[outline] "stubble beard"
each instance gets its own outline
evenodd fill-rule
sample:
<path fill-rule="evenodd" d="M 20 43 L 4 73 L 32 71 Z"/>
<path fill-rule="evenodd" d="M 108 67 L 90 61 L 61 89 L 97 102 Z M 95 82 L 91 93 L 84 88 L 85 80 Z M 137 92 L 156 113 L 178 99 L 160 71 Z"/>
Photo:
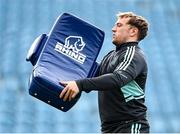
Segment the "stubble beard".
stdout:
<path fill-rule="evenodd" d="M 112 42 L 115 46 L 119 46 L 121 43 L 121 41 L 116 41 L 118 40 L 113 39 Z"/>

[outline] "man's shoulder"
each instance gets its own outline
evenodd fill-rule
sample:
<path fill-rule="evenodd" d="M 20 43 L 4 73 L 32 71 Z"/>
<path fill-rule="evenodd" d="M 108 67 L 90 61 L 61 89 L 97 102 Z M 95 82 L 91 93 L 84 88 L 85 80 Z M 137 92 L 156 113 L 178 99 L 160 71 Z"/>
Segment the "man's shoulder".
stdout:
<path fill-rule="evenodd" d="M 105 58 L 110 56 L 115 50 L 112 50 L 108 52 L 104 57 Z"/>

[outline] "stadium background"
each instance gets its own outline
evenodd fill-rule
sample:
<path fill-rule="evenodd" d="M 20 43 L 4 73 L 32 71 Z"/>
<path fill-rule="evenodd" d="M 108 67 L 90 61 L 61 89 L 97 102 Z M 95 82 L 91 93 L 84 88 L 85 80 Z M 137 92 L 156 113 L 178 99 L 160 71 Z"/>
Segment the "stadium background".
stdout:
<path fill-rule="evenodd" d="M 27 52 L 31 44 L 36 37 L 42 33 L 48 33 L 57 17 L 64 12 L 72 13 L 93 24 L 105 31 L 106 35 L 103 47 L 98 58 L 99 62 L 105 54 L 114 47 L 111 43 L 111 29 L 116 20 L 115 14 L 119 11 L 133 11 L 147 18 L 150 24 L 149 36 L 145 40 L 140 43 L 146 54 L 149 66 L 149 75 L 146 90 L 146 103 L 149 109 L 148 113 L 148 117 L 150 121 L 151 128 L 151 132 L 180 132 L 180 74 L 180 16 L 180 0 L 115 0 L 0 0 L 0 85 L 0 132 L 86 132 L 100 132 L 100 123 L 97 104 L 97 92 L 92 92 L 88 94 L 84 93 L 79 102 L 68 112 L 64 113 L 28 95 L 27 87 L 28 83 L 28 78 L 31 71 L 31 65 L 25 61 Z"/>

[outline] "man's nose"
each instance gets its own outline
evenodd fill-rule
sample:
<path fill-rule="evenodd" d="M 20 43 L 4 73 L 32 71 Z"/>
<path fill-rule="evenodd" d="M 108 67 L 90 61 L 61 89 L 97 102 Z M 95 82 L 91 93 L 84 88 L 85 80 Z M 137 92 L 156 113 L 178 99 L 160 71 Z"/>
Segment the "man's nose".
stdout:
<path fill-rule="evenodd" d="M 112 27 L 112 32 L 115 32 L 116 30 L 115 26 Z"/>

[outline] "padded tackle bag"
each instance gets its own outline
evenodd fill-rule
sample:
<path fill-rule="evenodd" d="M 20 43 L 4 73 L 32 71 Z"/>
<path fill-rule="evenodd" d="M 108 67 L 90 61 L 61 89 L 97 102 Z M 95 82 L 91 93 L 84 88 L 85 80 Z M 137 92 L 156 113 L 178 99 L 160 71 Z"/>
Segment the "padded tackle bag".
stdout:
<path fill-rule="evenodd" d="M 89 77 L 93 77 L 95 75 L 99 65 L 95 62 L 102 46 L 104 38 L 104 32 L 98 28 L 71 14 L 67 13 L 64 13 L 58 17 L 53 27 L 48 35 L 44 34 L 40 35 L 34 42 L 28 52 L 26 59 L 28 61 L 30 61 L 33 66 L 33 70 L 30 77 L 29 86 L 29 94 L 42 101 L 60 110 L 65 112 L 72 108 L 76 103 L 82 94 L 80 93 L 71 101 L 64 101 L 59 98 L 59 93 L 60 94 L 64 87 L 58 83 L 61 81 L 70 81 Z"/>

